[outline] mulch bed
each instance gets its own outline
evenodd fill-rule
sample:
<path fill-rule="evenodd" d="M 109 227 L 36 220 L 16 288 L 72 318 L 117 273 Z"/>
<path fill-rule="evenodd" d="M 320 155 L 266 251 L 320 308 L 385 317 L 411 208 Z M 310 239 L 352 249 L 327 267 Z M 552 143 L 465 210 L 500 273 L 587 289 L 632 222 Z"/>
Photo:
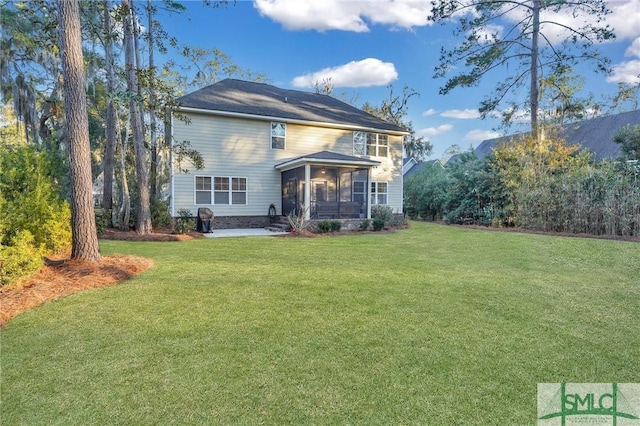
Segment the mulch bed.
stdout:
<path fill-rule="evenodd" d="M 0 312 L 0 326 L 4 326 L 10 319 L 23 312 L 43 304 L 49 301 L 61 298 L 70 294 L 89 289 L 109 286 L 128 279 L 150 268 L 153 264 L 152 259 L 128 255 L 113 255 L 103 257 L 101 261 L 96 263 L 74 260 L 64 260 L 50 261 L 35 274 L 20 282 L 0 288 L 0 304 L 2 308 Z"/>
<path fill-rule="evenodd" d="M 161 229 L 155 230 L 151 233 L 147 234 L 139 234 L 133 231 L 122 231 L 110 228 L 100 235 L 100 239 L 112 240 L 135 241 L 159 241 L 163 242 L 172 241 L 186 241 L 195 239 L 204 238 L 201 233 L 193 232 L 182 234 L 177 234 L 167 229 Z"/>

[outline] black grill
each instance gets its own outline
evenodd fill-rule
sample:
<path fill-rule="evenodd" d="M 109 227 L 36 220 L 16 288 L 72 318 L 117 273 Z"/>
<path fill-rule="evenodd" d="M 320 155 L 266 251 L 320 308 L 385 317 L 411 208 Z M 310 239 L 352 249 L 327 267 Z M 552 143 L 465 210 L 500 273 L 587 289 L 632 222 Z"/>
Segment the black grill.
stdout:
<path fill-rule="evenodd" d="M 197 215 L 197 232 L 208 233 L 212 232 L 212 226 L 214 215 L 212 210 L 208 208 L 199 208 Z"/>

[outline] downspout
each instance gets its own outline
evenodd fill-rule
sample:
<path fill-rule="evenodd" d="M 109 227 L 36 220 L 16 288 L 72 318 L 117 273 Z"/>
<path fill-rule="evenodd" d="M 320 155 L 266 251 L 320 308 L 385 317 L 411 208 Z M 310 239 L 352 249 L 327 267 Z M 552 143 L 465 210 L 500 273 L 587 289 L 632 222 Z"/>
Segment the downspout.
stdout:
<path fill-rule="evenodd" d="M 174 175 L 173 142 L 173 117 L 170 109 L 168 107 L 166 115 L 168 118 L 165 124 L 165 143 L 167 143 L 167 139 L 168 137 L 169 152 L 170 174 L 170 211 L 172 217 L 176 217 L 175 206 L 174 199 L 175 201 L 175 186 Z"/>

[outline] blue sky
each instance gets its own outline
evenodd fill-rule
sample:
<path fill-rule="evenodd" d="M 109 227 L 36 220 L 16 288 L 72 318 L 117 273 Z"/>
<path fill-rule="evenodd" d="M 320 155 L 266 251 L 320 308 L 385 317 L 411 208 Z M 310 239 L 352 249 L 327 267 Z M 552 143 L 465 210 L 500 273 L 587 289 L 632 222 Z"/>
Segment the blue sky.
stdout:
<path fill-rule="evenodd" d="M 419 136 L 425 136 L 434 146 L 433 158 L 442 158 L 447 147 L 456 144 L 466 149 L 499 134 L 495 130 L 499 123 L 496 119 L 479 120 L 476 107 L 508 70 L 502 70 L 489 76 L 478 87 L 457 89 L 446 96 L 438 95 L 438 89 L 446 80 L 432 78 L 441 47 L 451 48 L 461 40 L 452 35 L 453 25 L 432 25 L 427 22 L 430 1 L 417 2 L 392 0 L 358 1 L 330 0 L 257 0 L 240 2 L 226 8 L 205 7 L 201 1 L 185 1 L 188 10 L 184 15 L 158 16 L 164 28 L 182 44 L 207 48 L 217 48 L 229 55 L 236 64 L 267 76 L 272 84 L 284 88 L 313 91 L 312 83 L 330 75 L 335 85 L 334 96 L 352 101 L 359 107 L 366 101 L 378 106 L 389 94 L 388 85 L 393 85 L 394 93 L 400 94 L 406 85 L 420 94 L 410 100 L 408 118 Z M 583 71 L 585 92 L 600 96 L 617 92 L 617 82 L 634 83 L 640 71 L 640 0 L 609 0 L 609 7 L 613 12 L 606 21 L 615 29 L 617 40 L 598 47 L 612 60 L 615 73 L 608 77 L 593 72 L 589 63 Z M 526 99 L 527 91 L 513 94 L 512 98 L 518 100 Z M 555 17 L 570 23 L 570 16 Z"/>

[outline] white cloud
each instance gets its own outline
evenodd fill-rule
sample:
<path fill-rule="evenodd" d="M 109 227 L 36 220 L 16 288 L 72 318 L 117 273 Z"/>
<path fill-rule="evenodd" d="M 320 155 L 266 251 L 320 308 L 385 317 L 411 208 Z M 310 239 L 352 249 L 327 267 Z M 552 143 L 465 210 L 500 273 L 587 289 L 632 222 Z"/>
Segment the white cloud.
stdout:
<path fill-rule="evenodd" d="M 636 84 L 640 83 L 640 59 L 636 60 L 626 61 L 614 66 L 611 75 L 607 77 L 607 82 L 618 83 Z"/>
<path fill-rule="evenodd" d="M 450 109 L 452 110 L 447 110 L 439 114 L 444 117 L 450 118 L 463 119 L 476 119 L 480 117 L 478 110 L 472 109 L 466 109 L 462 110 L 458 109 Z"/>
<path fill-rule="evenodd" d="M 293 86 L 298 87 L 312 87 L 317 83 L 330 79 L 335 87 L 359 87 L 382 86 L 386 85 L 398 78 L 398 74 L 393 63 L 383 62 L 375 58 L 367 58 L 359 61 L 353 61 L 343 65 L 327 68 L 300 76 L 294 78 L 292 82 Z"/>
<path fill-rule="evenodd" d="M 625 52 L 625 56 L 628 57 L 636 57 L 640 58 L 640 36 L 633 41 L 633 42 L 627 49 Z"/>
<path fill-rule="evenodd" d="M 421 114 L 424 118 L 425 117 L 431 116 L 437 114 L 437 112 L 436 110 L 431 108 L 425 111 Z"/>
<path fill-rule="evenodd" d="M 493 131 L 478 129 L 474 129 L 469 132 L 464 136 L 463 140 L 468 141 L 483 141 L 487 139 L 492 139 L 501 136 L 500 133 Z"/>
<path fill-rule="evenodd" d="M 612 67 L 612 73 L 607 77 L 607 81 L 613 83 L 640 84 L 640 37 L 637 37 L 625 51 L 625 57 L 629 57 L 636 58 L 629 61 L 624 61 Z"/>
<path fill-rule="evenodd" d="M 286 28 L 292 30 L 315 30 L 319 31 L 338 30 L 357 32 L 368 32 L 369 28 L 367 22 L 409 29 L 415 26 L 422 26 L 429 25 L 430 6 L 428 2 L 402 0 L 356 1 L 334 0 L 311 1 L 289 0 L 254 0 L 254 6 L 262 16 L 266 16 L 281 24 Z"/>
<path fill-rule="evenodd" d="M 606 21 L 613 29 L 618 40 L 628 40 L 637 38 L 640 34 L 640 2 L 637 0 L 609 0 L 607 4 L 612 13 L 606 17 Z"/>
<path fill-rule="evenodd" d="M 419 137 L 431 137 L 444 133 L 451 131 L 453 128 L 453 126 L 448 124 L 444 124 L 446 125 L 441 125 L 437 127 L 426 128 L 418 130 L 416 133 Z"/>
<path fill-rule="evenodd" d="M 480 29 L 476 33 L 480 38 L 480 42 L 490 43 L 495 42 L 496 36 L 501 39 L 504 28 L 503 26 L 497 25 L 489 24 Z"/>

